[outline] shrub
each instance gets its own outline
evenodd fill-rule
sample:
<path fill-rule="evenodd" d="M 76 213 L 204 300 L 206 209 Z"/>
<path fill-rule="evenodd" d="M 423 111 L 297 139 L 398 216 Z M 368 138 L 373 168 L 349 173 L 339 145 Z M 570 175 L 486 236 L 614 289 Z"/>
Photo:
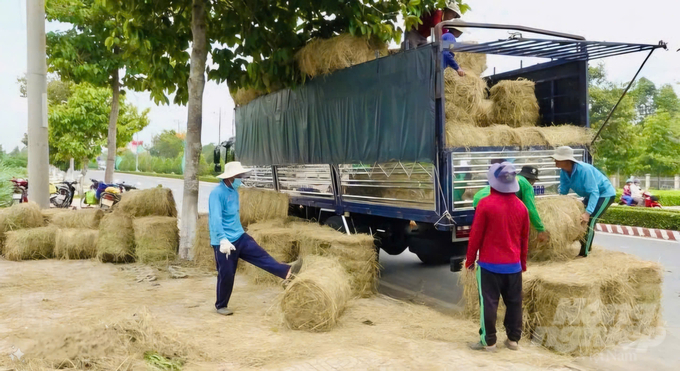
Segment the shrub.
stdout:
<path fill-rule="evenodd" d="M 680 230 L 680 211 L 635 207 L 612 206 L 607 211 L 600 219 L 599 222 L 610 224 L 650 228 L 666 229 L 671 230 Z"/>

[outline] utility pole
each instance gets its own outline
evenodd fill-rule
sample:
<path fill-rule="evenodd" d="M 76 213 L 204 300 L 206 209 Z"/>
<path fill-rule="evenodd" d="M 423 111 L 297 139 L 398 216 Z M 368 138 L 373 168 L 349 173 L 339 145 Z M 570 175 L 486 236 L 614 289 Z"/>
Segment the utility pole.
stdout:
<path fill-rule="evenodd" d="M 27 87 L 28 109 L 28 175 L 30 182 L 28 199 L 35 202 L 42 208 L 49 208 L 49 174 L 48 129 L 46 75 L 47 71 L 46 62 L 45 8 L 45 0 L 27 0 Z"/>

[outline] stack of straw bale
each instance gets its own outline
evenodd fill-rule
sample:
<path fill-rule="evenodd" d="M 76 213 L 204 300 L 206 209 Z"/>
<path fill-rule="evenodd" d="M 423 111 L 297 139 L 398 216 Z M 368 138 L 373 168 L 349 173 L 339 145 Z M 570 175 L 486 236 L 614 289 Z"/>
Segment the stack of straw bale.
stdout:
<path fill-rule="evenodd" d="M 101 262 L 124 263 L 134 261 L 135 245 L 135 233 L 132 218 L 127 214 L 119 210 L 110 213 L 103 217 L 100 223 L 99 234 L 97 241 L 97 257 Z"/>
<path fill-rule="evenodd" d="M 14 231 L 6 232 L 6 236 L 4 254 L 6 259 L 15 261 L 39 259 L 48 259 L 53 257 L 55 245 L 56 228 L 48 226 L 49 227 L 43 227 L 20 229 Z"/>
<path fill-rule="evenodd" d="M 580 216 L 585 212 L 585 208 L 582 202 L 575 198 L 570 196 L 553 196 L 555 197 L 536 198 L 536 208 L 546 229 L 550 234 L 549 240 L 545 242 L 540 242 L 536 239 L 538 234 L 532 227 L 530 237 L 528 259 L 532 261 L 566 261 L 575 257 L 578 252 L 578 248 L 573 247 L 584 235 L 586 231 L 585 227 L 581 222 Z"/>
<path fill-rule="evenodd" d="M 120 202 L 114 206 L 115 209 L 135 218 L 149 216 L 160 216 L 177 217 L 177 211 L 175 201 L 172 192 L 169 188 L 158 187 L 144 190 L 135 190 L 122 194 Z"/>
<path fill-rule="evenodd" d="M 457 125 L 447 121 L 446 128 L 446 142 L 448 147 L 463 147 L 468 148 L 486 146 L 494 146 L 498 147 L 511 146 L 527 147 L 532 146 L 547 146 L 552 147 L 565 146 L 588 145 L 592 140 L 592 134 L 589 129 L 572 125 L 561 125 L 542 127 L 521 127 L 515 128 L 505 125 L 494 125 L 483 127 L 468 124 Z"/>
<path fill-rule="evenodd" d="M 193 254 L 192 260 L 196 266 L 203 268 L 212 270 L 216 269 L 216 265 L 214 255 L 214 250 L 212 247 L 210 238 L 208 214 L 206 213 L 202 213 L 198 215 L 196 234 L 192 250 Z"/>
<path fill-rule="evenodd" d="M 280 262 L 289 263 L 297 259 L 299 254 L 298 243 L 298 231 L 285 224 L 283 219 L 275 219 L 251 224 L 248 228 L 248 234 L 264 249 L 275 259 Z M 254 283 L 261 284 L 280 284 L 282 279 L 248 263 L 244 261 L 239 262 L 239 267 L 242 267 L 244 273 L 250 277 Z"/>
<path fill-rule="evenodd" d="M 58 259 L 90 259 L 96 257 L 97 253 L 97 243 L 99 231 L 95 229 L 73 228 L 59 228 L 56 232 L 54 251 L 54 257 Z"/>
<path fill-rule="evenodd" d="M 376 293 L 379 268 L 377 260 L 377 253 L 372 236 L 365 234 L 355 234 L 349 235 L 335 230 L 329 227 L 307 222 L 290 223 L 292 228 L 299 229 L 298 239 L 300 254 L 303 258 L 312 255 L 330 256 L 339 258 L 340 262 L 351 278 L 352 294 L 363 297 L 368 297 Z"/>
<path fill-rule="evenodd" d="M 368 40 L 362 37 L 354 36 L 347 34 L 343 34 L 327 39 L 314 39 L 310 41 L 296 53 L 295 58 L 300 71 L 311 78 L 321 75 L 329 74 L 335 71 L 376 59 L 376 51 L 382 56 L 387 55 L 387 45 L 384 43 L 375 39 Z"/>
<path fill-rule="evenodd" d="M 41 213 L 40 208 L 37 204 L 30 202 L 28 203 L 24 203 L 16 204 L 8 208 L 0 209 L 0 254 L 3 250 L 3 247 L 7 232 L 28 228 L 44 227 L 44 219 Z"/>
<path fill-rule="evenodd" d="M 655 335 L 661 323 L 660 309 L 662 270 L 659 264 L 640 260 L 631 255 L 596 248 L 588 258 L 561 262 L 529 263 L 528 269 L 523 275 L 523 310 L 524 338 L 559 353 L 580 356 L 593 354 L 625 341 L 632 341 L 644 336 Z M 460 275 L 464 288 L 465 307 L 464 314 L 479 321 L 479 304 L 477 283 L 471 271 Z M 498 324 L 502 323 L 505 307 L 500 303 Z"/>
<path fill-rule="evenodd" d="M 270 190 L 242 187 L 239 190 L 240 214 L 241 224 L 245 227 L 252 223 L 278 218 L 286 218 L 288 214 L 289 200 L 288 194 Z"/>
<path fill-rule="evenodd" d="M 338 319 L 345 309 L 351 296 L 350 278 L 337 257 L 307 256 L 304 260 L 302 269 L 295 279 L 286 287 L 284 294 L 280 296 L 280 305 L 283 316 L 283 321 L 290 329 L 317 332 L 330 331 L 337 323 Z"/>
<path fill-rule="evenodd" d="M 468 74 L 473 74 L 479 77 L 487 68 L 487 55 L 482 53 L 477 53 L 455 52 L 455 59 L 459 66 Z"/>
<path fill-rule="evenodd" d="M 485 108 L 488 110 L 488 105 L 484 103 L 485 99 L 486 82 L 478 76 L 471 73 L 461 77 L 452 69 L 448 68 L 444 71 L 445 91 L 445 112 L 447 125 L 456 126 L 462 126 L 466 125 L 479 126 L 478 118 L 486 116 Z"/>
<path fill-rule="evenodd" d="M 538 123 L 539 117 L 539 108 L 535 93 L 535 82 L 521 78 L 517 80 L 504 80 L 499 82 L 490 89 L 490 98 L 493 102 L 492 121 L 497 124 L 506 125 L 511 127 L 534 126 Z"/>
<path fill-rule="evenodd" d="M 137 261 L 144 263 L 163 261 L 172 261 L 176 259 L 179 246 L 179 231 L 176 217 L 164 216 L 151 216 L 134 219 L 135 254 Z"/>

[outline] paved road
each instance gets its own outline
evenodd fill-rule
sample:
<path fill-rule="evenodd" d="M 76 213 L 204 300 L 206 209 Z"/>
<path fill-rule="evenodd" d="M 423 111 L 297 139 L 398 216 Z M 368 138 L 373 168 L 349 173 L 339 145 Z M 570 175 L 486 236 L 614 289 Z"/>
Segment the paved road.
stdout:
<path fill-rule="evenodd" d="M 144 176 L 122 173 L 115 173 L 114 177 L 114 181 L 123 181 L 128 184 L 134 185 L 141 189 L 157 187 L 159 184 L 171 189 L 176 200 L 178 213 L 181 213 L 183 189 L 183 179 L 178 179 Z M 198 208 L 199 212 L 208 212 L 208 199 L 210 191 L 218 184 L 207 182 L 199 182 L 199 203 Z M 104 171 L 89 170 L 87 176 L 88 179 L 93 179 L 104 180 Z"/>
<path fill-rule="evenodd" d="M 614 250 L 622 251 L 636 255 L 643 259 L 662 262 L 666 270 L 663 288 L 663 299 L 664 317 L 667 322 L 667 334 L 658 344 L 649 343 L 648 349 L 633 351 L 628 349 L 618 348 L 610 352 L 603 353 L 597 358 L 587 358 L 580 361 L 584 366 L 605 370 L 677 370 L 680 359 L 680 243 L 597 233 L 595 240 L 595 244 Z M 417 302 L 433 305 L 443 311 L 450 312 L 459 310 L 463 290 L 458 284 L 458 274 L 450 272 L 448 265 L 438 266 L 424 266 L 415 255 L 407 251 L 397 256 L 391 256 L 381 252 L 380 261 L 383 267 L 381 283 L 381 292 Z M 155 187 L 160 184 L 173 190 L 179 211 L 181 209 L 183 181 L 179 179 L 158 178 L 128 174 L 116 174 L 115 179 L 144 188 Z M 215 187 L 214 183 L 201 182 L 199 189 L 199 212 L 207 212 L 208 193 Z M 103 171 L 89 171 L 88 178 L 103 179 Z"/>

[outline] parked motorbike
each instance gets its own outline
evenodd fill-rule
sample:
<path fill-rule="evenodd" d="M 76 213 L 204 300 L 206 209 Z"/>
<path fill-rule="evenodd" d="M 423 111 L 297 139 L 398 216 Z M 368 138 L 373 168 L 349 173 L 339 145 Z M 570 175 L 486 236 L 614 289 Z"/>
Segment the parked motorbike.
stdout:
<path fill-rule="evenodd" d="M 74 185 L 77 184 L 77 181 L 63 181 L 56 185 L 56 192 L 50 195 L 50 203 L 58 208 L 69 208 L 72 204 L 73 198 L 75 194 L 75 189 Z"/>
<path fill-rule="evenodd" d="M 81 198 L 81 208 L 97 205 L 103 209 L 109 209 L 120 200 L 120 194 L 128 191 L 137 189 L 135 186 L 129 185 L 124 182 L 109 184 L 99 181 L 95 179 L 91 179 L 92 184 L 89 191 Z"/>
<path fill-rule="evenodd" d="M 28 188 L 28 181 L 25 179 L 18 178 L 13 178 L 10 180 L 13 184 L 13 204 L 20 203 L 28 202 L 27 192 Z"/>

